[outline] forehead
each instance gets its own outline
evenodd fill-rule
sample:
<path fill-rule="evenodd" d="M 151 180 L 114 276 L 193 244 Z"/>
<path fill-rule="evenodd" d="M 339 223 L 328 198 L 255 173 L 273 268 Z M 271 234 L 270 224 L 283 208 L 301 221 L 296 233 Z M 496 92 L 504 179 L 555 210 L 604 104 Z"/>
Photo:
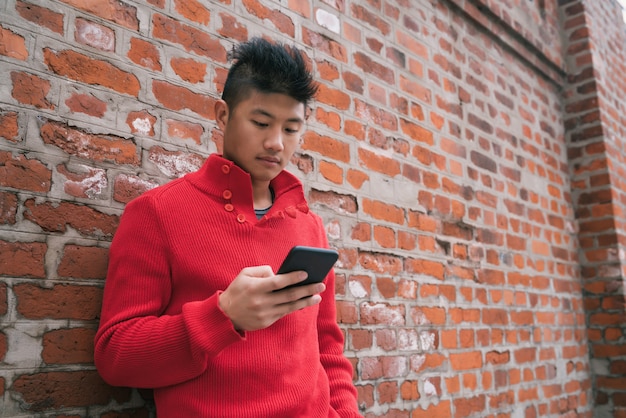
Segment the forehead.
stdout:
<path fill-rule="evenodd" d="M 302 122 L 304 121 L 305 105 L 292 97 L 281 93 L 265 93 L 254 91 L 247 97 L 238 103 L 233 111 L 239 113 L 247 115 L 256 115 L 279 119 L 284 119 Z"/>

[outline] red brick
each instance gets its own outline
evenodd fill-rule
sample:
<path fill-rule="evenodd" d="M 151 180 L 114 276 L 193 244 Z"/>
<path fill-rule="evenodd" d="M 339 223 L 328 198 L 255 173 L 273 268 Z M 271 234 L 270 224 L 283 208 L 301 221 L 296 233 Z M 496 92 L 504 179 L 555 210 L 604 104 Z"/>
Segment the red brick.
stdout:
<path fill-rule="evenodd" d="M 468 370 L 481 368 L 483 364 L 482 356 L 481 352 L 477 351 L 467 351 L 469 352 L 457 353 L 450 353 L 450 364 L 454 370 Z"/>
<path fill-rule="evenodd" d="M 379 273 L 383 273 L 392 275 L 397 274 L 402 270 L 402 259 L 399 257 L 391 255 L 381 254 L 366 252 L 361 252 L 358 257 L 359 263 L 363 268 Z"/>
<path fill-rule="evenodd" d="M 197 144 L 200 145 L 202 141 L 202 136 L 204 132 L 203 126 L 199 124 L 189 122 L 170 119 L 167 119 L 166 122 L 168 135 L 173 138 L 184 139 L 190 139 Z"/>
<path fill-rule="evenodd" d="M 152 70 L 161 72 L 162 68 L 159 51 L 155 45 L 142 39 L 136 38 L 131 38 L 130 43 L 130 48 L 128 52 L 128 58 L 137 64 Z"/>
<path fill-rule="evenodd" d="M 391 29 L 390 25 L 380 16 L 379 12 L 373 12 L 362 6 L 357 4 L 352 4 L 351 7 L 352 16 L 356 19 L 364 22 L 373 28 L 378 30 L 382 35 L 386 35 L 390 33 Z"/>
<path fill-rule="evenodd" d="M 102 135 L 94 135 L 54 122 L 47 122 L 42 126 L 40 131 L 42 139 L 46 144 L 55 145 L 67 153 L 82 158 L 91 159 L 97 161 L 105 161 L 114 162 L 120 164 L 127 164 L 138 165 L 140 161 L 137 148 L 133 141 L 110 135 L 106 136 Z"/>
<path fill-rule="evenodd" d="M 152 86 L 152 91 L 156 99 L 164 106 L 171 110 L 178 111 L 185 109 L 190 110 L 207 119 L 214 119 L 214 107 L 215 99 L 204 94 L 197 93 L 191 90 L 162 81 L 154 80 Z"/>
<path fill-rule="evenodd" d="M 190 58 L 173 57 L 170 62 L 170 64 L 175 73 L 183 80 L 192 83 L 199 83 L 204 82 L 207 70 L 207 64 L 199 62 Z"/>
<path fill-rule="evenodd" d="M 239 42 L 243 42 L 249 38 L 247 27 L 237 20 L 237 17 L 224 13 L 219 14 L 222 24 L 222 26 L 218 29 L 218 33 L 222 36 L 227 38 L 231 38 Z M 289 10 L 293 10 L 291 6 Z"/>
<path fill-rule="evenodd" d="M 316 133 L 310 131 L 304 134 L 301 149 L 317 152 L 326 157 L 334 159 L 343 162 L 350 162 L 350 149 L 349 144 L 340 141 L 326 136 L 321 136 Z"/>
<path fill-rule="evenodd" d="M 45 269 L 45 255 L 48 247 L 45 243 L 29 242 L 12 242 L 0 241 L 0 273 L 5 276 L 44 278 L 46 274 Z"/>
<path fill-rule="evenodd" d="M 198 154 L 179 151 L 168 151 L 163 148 L 158 146 L 153 146 L 149 151 L 148 160 L 157 166 L 160 171 L 169 177 L 174 178 L 180 177 L 184 175 L 198 170 L 204 162 L 204 157 Z"/>
<path fill-rule="evenodd" d="M 397 326 L 405 324 L 405 310 L 404 305 L 390 305 L 386 303 L 364 303 L 360 305 L 361 319 L 361 324 L 366 325 L 384 325 Z"/>
<path fill-rule="evenodd" d="M 18 198 L 15 193 L 0 191 L 0 224 L 15 224 L 18 206 Z"/>
<path fill-rule="evenodd" d="M 129 127 L 132 133 L 135 133 L 140 135 L 153 136 L 155 135 L 154 126 L 158 119 L 147 111 L 143 110 L 144 111 L 137 111 L 129 112 L 128 117 L 127 115 L 126 123 Z"/>
<path fill-rule="evenodd" d="M 346 48 L 340 43 L 307 28 L 303 26 L 301 29 L 303 42 L 317 51 L 328 55 L 333 58 L 345 63 L 348 61 L 347 52 Z"/>
<path fill-rule="evenodd" d="M 57 272 L 59 277 L 65 277 L 73 279 L 97 279 L 104 280 L 106 276 L 108 263 L 108 249 L 99 247 L 88 247 L 68 244 L 64 247 L 63 254 Z"/>
<path fill-rule="evenodd" d="M 11 30 L 0 27 L 0 55 L 6 56 L 12 58 L 19 60 L 26 61 L 29 56 L 24 37 L 11 31 Z"/>
<path fill-rule="evenodd" d="M 0 137 L 4 138 L 12 142 L 17 142 L 20 140 L 19 135 L 19 116 L 17 112 L 0 112 Z"/>
<path fill-rule="evenodd" d="M 93 357 L 95 330 L 86 328 L 66 328 L 46 332 L 43 337 L 43 343 L 42 358 L 46 364 L 70 364 L 93 363 Z"/>
<path fill-rule="evenodd" d="M 429 405 L 426 409 L 420 408 L 414 409 L 412 413 L 411 418 L 452 418 L 451 407 L 450 401 L 444 400 L 446 401 L 441 401 L 436 404 Z"/>
<path fill-rule="evenodd" d="M 76 113 L 80 112 L 92 116 L 102 118 L 107 110 L 107 103 L 89 94 L 84 94 L 74 93 L 64 102 L 72 112 Z"/>
<path fill-rule="evenodd" d="M 0 332 L 0 362 L 3 362 L 7 352 L 8 348 L 8 343 L 6 334 L 4 332 Z M 1 390 L 0 390 L 1 393 L 3 391 Z"/>
<path fill-rule="evenodd" d="M 34 199 L 29 199 L 24 204 L 24 217 L 38 225 L 45 231 L 50 232 L 65 232 L 68 226 L 72 227 L 82 235 L 96 237 L 112 237 L 119 223 L 119 216 L 106 214 L 98 211 L 88 206 L 65 202 L 56 203 L 48 202 L 36 203 Z"/>
<path fill-rule="evenodd" d="M 8 311 L 8 303 L 7 284 L 3 282 L 0 282 L 0 316 L 6 315 Z M 1 363 L 2 359 L 0 359 Z"/>
<path fill-rule="evenodd" d="M 48 48 L 44 48 L 43 52 L 44 56 L 44 62 L 52 72 L 58 75 L 66 77 L 83 83 L 100 85 L 115 91 L 137 97 L 140 89 L 140 85 L 138 80 L 135 75 L 122 70 L 107 62 L 94 59 L 80 53 L 70 50 L 66 50 L 56 53 Z"/>
<path fill-rule="evenodd" d="M 30 3 L 19 0 L 16 3 L 16 11 L 25 19 L 59 34 L 63 34 L 63 14 L 55 12 L 49 9 Z"/>
<path fill-rule="evenodd" d="M 23 407 L 26 411 L 37 412 L 65 408 L 84 407 L 94 405 L 105 405 L 113 399 L 119 403 L 128 402 L 131 396 L 131 390 L 127 388 L 118 388 L 107 386 L 95 370 L 84 370 L 82 371 L 54 371 L 19 375 L 13 382 L 11 390 L 19 395 L 24 401 Z"/>
<path fill-rule="evenodd" d="M 152 22 L 153 24 L 152 31 L 155 38 L 172 42 L 181 45 L 186 51 L 210 58 L 215 61 L 225 63 L 227 56 L 225 49 L 218 40 L 211 37 L 207 32 L 185 24 L 159 14 L 154 14 Z"/>
<path fill-rule="evenodd" d="M 115 32 L 111 29 L 107 27 L 85 19 L 77 18 L 75 21 L 75 38 L 77 42 L 103 51 L 112 52 L 115 50 Z"/>
<path fill-rule="evenodd" d="M 114 192 L 113 197 L 116 202 L 126 203 L 139 196 L 146 191 L 158 186 L 158 184 L 139 177 L 125 174 L 120 174 L 115 178 L 114 187 Z"/>
<path fill-rule="evenodd" d="M 50 319 L 93 320 L 99 317 L 102 297 L 102 288 L 91 286 L 67 285 L 57 284 L 50 288 L 44 288 L 31 284 L 19 284 L 12 287 L 17 301 L 17 306 L 16 310 L 18 314 L 28 319 L 37 320 L 49 318 Z"/>
<path fill-rule="evenodd" d="M 385 174 L 391 177 L 394 177 L 400 173 L 400 163 L 396 160 L 360 147 L 358 150 L 359 162 L 369 169 L 375 171 Z"/>
<path fill-rule="evenodd" d="M 364 213 L 369 215 L 376 219 L 390 222 L 401 225 L 405 224 L 405 214 L 403 208 L 379 201 L 363 198 L 362 207 Z"/>
<path fill-rule="evenodd" d="M 137 10 L 134 6 L 130 6 L 122 2 L 115 0 L 61 0 L 64 2 L 94 15 L 113 22 L 132 30 L 139 30 L 139 22 L 137 16 Z"/>
<path fill-rule="evenodd" d="M 341 90 L 337 89 L 331 88 L 323 84 L 320 84 L 316 97 L 316 101 L 317 100 L 321 103 L 323 103 L 333 107 L 339 110 L 345 111 L 349 108 L 351 101 L 350 96 Z"/>
<path fill-rule="evenodd" d="M 319 171 L 322 176 L 326 179 L 336 184 L 343 184 L 343 169 L 335 164 L 330 162 L 320 161 L 319 166 Z"/>
<path fill-rule="evenodd" d="M 55 109 L 54 105 L 48 101 L 47 96 L 50 90 L 50 82 L 35 75 L 21 72 L 11 72 L 11 80 L 13 85 L 12 96 L 14 98 L 19 102 L 23 104 L 31 105 L 37 108 L 44 109 Z"/>
<path fill-rule="evenodd" d="M 89 198 L 91 199 L 103 197 L 103 193 L 108 187 L 108 182 L 105 170 L 86 166 L 80 166 L 73 170 L 71 170 L 64 165 L 58 165 L 56 171 L 66 179 L 63 184 L 64 192 L 74 197 L 81 198 Z"/>
<path fill-rule="evenodd" d="M 243 4 L 248 12 L 262 20 L 268 20 L 272 22 L 277 29 L 288 36 L 293 38 L 295 34 L 295 26 L 290 17 L 284 14 L 279 10 L 266 8 L 259 2 L 255 0 L 243 0 Z"/>
<path fill-rule="evenodd" d="M 197 0 L 174 0 L 174 5 L 176 12 L 188 19 L 195 22 L 205 25 L 209 24 L 211 18 L 211 14 L 209 10 L 205 7 Z"/>

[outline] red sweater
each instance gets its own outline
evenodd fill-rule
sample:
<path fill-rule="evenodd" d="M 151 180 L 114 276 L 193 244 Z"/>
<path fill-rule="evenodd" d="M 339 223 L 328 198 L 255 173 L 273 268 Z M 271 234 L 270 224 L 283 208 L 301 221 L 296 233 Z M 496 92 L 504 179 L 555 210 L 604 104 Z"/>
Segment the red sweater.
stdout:
<path fill-rule="evenodd" d="M 290 248 L 295 245 L 327 247 L 327 240 L 321 219 L 308 209 L 300 180 L 283 170 L 271 183 L 276 200 L 266 216 L 257 221 L 253 208 L 250 176 L 227 159 L 212 154 L 200 170 L 144 194 L 128 204 L 111 246 L 109 268 L 105 288 L 100 327 L 95 340 L 95 363 L 102 377 L 112 385 L 153 388 L 159 418 L 199 417 L 359 417 L 351 363 L 343 356 L 343 336 L 337 324 L 334 297 L 334 272 L 328 275 L 321 303 L 287 315 L 266 329 L 239 334 L 218 305 L 218 295 L 244 267 L 267 264 L 276 271 Z"/>

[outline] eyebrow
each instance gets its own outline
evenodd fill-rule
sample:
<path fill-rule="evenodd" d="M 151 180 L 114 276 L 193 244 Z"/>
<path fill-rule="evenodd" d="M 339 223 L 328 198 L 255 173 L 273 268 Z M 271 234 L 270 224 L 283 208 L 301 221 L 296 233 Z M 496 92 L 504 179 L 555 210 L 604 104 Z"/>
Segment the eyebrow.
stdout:
<path fill-rule="evenodd" d="M 260 115 L 268 117 L 272 119 L 276 119 L 276 117 L 272 114 L 263 109 L 259 108 L 255 108 L 251 113 L 253 114 Z M 304 123 L 303 119 L 299 117 L 293 117 L 295 118 L 291 118 L 287 119 L 287 122 L 300 123 Z"/>

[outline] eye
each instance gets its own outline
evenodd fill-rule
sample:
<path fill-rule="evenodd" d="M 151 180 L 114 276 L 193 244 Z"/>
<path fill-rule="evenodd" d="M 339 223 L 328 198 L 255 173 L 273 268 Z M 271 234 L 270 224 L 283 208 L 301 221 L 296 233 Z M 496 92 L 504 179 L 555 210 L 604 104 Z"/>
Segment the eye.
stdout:
<path fill-rule="evenodd" d="M 298 134 L 300 132 L 301 128 L 301 126 L 295 125 L 291 125 L 289 126 L 285 126 L 284 129 L 285 132 L 290 135 Z"/>
<path fill-rule="evenodd" d="M 261 122 L 256 120 L 252 120 L 252 123 L 259 127 L 264 128 L 268 126 L 268 124 L 266 123 Z"/>

